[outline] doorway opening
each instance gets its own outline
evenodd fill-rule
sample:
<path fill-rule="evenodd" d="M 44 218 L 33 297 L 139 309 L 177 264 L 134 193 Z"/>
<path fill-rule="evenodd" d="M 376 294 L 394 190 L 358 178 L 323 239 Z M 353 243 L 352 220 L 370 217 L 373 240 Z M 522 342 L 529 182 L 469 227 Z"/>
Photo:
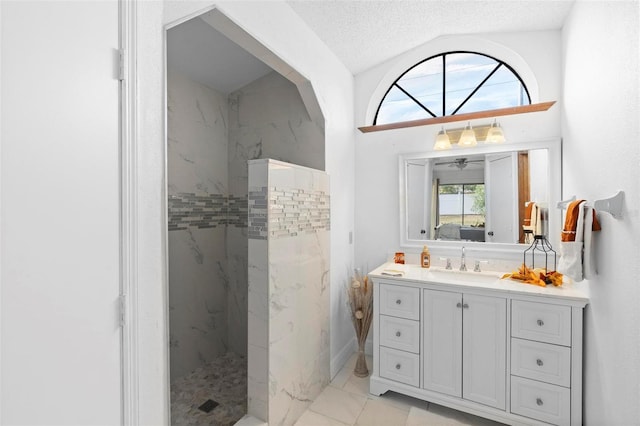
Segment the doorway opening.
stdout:
<path fill-rule="evenodd" d="M 271 158 L 324 170 L 324 121 L 310 83 L 270 52 L 263 46 L 218 11 L 214 9 L 166 29 L 167 147 L 168 240 L 171 424 L 233 424 L 247 413 L 248 329 L 248 160 Z"/>

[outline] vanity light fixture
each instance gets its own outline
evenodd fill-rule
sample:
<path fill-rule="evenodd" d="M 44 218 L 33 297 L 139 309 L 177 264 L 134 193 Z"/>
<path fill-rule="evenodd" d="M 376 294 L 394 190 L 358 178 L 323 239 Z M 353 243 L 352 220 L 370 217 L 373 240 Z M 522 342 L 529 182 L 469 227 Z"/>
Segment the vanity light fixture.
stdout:
<path fill-rule="evenodd" d="M 485 143 L 491 143 L 489 144 L 500 143 L 504 143 L 505 139 L 504 133 L 500 125 L 499 125 L 494 118 L 494 122 L 491 125 L 488 131 L 485 139 Z"/>
<path fill-rule="evenodd" d="M 437 134 L 435 143 L 433 149 L 436 150 L 444 150 L 451 149 L 451 147 L 450 138 L 442 126 L 442 130 Z"/>
<path fill-rule="evenodd" d="M 462 147 L 472 147 L 477 145 L 477 140 L 474 132 L 469 122 L 467 126 L 464 129 L 462 133 L 458 142 L 458 145 Z"/>
<path fill-rule="evenodd" d="M 453 145 L 457 144 L 461 148 L 473 147 L 477 145 L 479 141 L 489 144 L 505 143 L 505 138 L 504 131 L 498 122 L 494 119 L 494 123 L 472 127 L 469 122 L 464 128 L 450 129 L 447 132 L 443 127 L 438 133 L 432 150 L 446 150 L 451 149 Z"/>

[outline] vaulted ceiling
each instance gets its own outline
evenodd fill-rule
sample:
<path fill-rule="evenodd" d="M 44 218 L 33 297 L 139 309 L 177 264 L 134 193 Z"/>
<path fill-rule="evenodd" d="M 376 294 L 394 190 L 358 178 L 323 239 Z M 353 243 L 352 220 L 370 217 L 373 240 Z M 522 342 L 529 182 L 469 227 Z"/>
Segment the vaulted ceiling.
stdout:
<path fill-rule="evenodd" d="M 290 0 L 289 5 L 336 55 L 354 75 L 372 67 L 442 35 L 469 34 L 560 29 L 569 13 L 574 1 L 522 0 L 476 0 L 472 1 L 444 0 L 326 0 L 311 1 Z"/>
<path fill-rule="evenodd" d="M 350 71 L 355 75 L 442 35 L 490 33 L 560 29 L 570 11 L 575 0 L 330 0 L 288 0 L 288 4 L 308 25 Z M 181 71 L 193 79 L 224 93 L 229 93 L 270 72 L 270 68 L 221 34 L 200 18 L 195 18 L 168 31 L 168 67 Z"/>

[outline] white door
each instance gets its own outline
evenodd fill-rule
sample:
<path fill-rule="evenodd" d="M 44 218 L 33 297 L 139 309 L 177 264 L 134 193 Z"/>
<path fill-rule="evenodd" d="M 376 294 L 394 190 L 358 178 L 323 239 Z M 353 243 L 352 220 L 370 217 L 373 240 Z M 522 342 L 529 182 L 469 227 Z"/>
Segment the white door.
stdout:
<path fill-rule="evenodd" d="M 427 227 L 427 217 L 428 215 L 427 206 L 430 202 L 431 186 L 426 184 L 427 178 L 427 174 L 431 168 L 423 161 L 415 162 L 409 161 L 406 166 L 407 186 L 406 190 L 407 204 L 407 234 L 408 239 L 414 239 L 423 240 L 428 238 Z M 431 182 L 430 175 L 428 181 Z"/>
<path fill-rule="evenodd" d="M 505 409 L 506 391 L 506 299 L 500 298 L 465 294 L 463 298 L 463 398 L 500 409 Z"/>
<path fill-rule="evenodd" d="M 501 154 L 487 155 L 485 166 L 485 179 L 486 213 L 485 241 L 489 242 L 512 243 L 518 243 L 517 202 L 517 163 L 513 153 L 505 153 Z"/>
<path fill-rule="evenodd" d="M 458 397 L 462 396 L 462 375 L 461 371 L 462 363 L 462 297 L 460 293 L 432 290 L 424 290 L 423 329 L 424 337 L 423 341 L 424 357 L 424 388 Z"/>
<path fill-rule="evenodd" d="M 24 2 L 0 2 L 1 34 L 0 86 L 2 102 L 0 133 L 1 139 L 1 223 L 2 247 L 0 260 L 2 300 L 1 311 L 1 424 L 121 425 L 121 335 L 118 318 L 118 298 L 120 290 L 119 249 L 119 90 L 116 55 L 119 44 L 119 5 L 117 1 Z"/>

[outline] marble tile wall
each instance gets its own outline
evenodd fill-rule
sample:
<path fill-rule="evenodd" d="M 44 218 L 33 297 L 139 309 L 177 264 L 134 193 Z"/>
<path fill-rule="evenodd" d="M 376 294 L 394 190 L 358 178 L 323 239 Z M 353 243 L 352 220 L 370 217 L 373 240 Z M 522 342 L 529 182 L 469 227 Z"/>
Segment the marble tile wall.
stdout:
<path fill-rule="evenodd" d="M 230 204 L 228 197 L 228 167 L 227 163 L 228 139 L 228 106 L 226 96 L 190 80 L 179 73 L 168 70 L 168 145 L 167 150 L 169 205 L 169 268 L 170 368 L 172 381 L 185 375 L 229 350 L 227 322 L 228 312 L 226 299 L 229 279 L 225 242 L 228 222 L 227 214 Z"/>
<path fill-rule="evenodd" d="M 255 198 L 249 200 L 249 321 L 248 379 L 249 414 L 275 425 L 289 425 L 294 423 L 329 382 L 329 247 L 330 230 L 326 219 L 329 213 L 329 178 L 324 172 L 271 160 L 250 161 L 249 188 Z M 264 222 L 265 206 L 267 216 Z"/>
<path fill-rule="evenodd" d="M 248 174 L 247 161 L 257 159 L 269 158 L 321 170 L 325 170 L 324 132 L 310 119 L 296 86 L 276 72 L 272 72 L 234 92 L 229 95 L 229 189 L 231 194 L 246 195 L 248 186 Z"/>

